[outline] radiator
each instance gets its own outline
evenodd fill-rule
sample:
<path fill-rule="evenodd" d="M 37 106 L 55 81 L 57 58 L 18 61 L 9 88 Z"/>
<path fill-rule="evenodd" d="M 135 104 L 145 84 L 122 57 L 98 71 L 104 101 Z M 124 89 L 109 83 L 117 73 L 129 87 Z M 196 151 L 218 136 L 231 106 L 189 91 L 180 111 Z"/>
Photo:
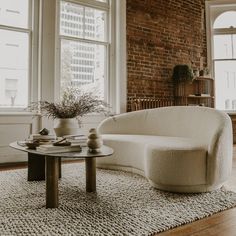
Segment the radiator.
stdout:
<path fill-rule="evenodd" d="M 172 98 L 141 98 L 133 97 L 135 98 L 130 98 L 131 111 L 135 111 L 139 110 L 155 108 L 160 107 L 170 106 L 174 106 L 174 99 Z"/>

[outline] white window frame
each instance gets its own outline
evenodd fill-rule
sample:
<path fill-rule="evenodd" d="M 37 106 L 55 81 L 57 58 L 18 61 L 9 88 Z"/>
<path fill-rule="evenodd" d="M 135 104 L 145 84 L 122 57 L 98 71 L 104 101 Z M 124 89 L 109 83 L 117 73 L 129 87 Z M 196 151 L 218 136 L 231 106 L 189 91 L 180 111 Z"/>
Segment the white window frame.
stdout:
<path fill-rule="evenodd" d="M 236 29 L 213 29 L 213 25 L 217 17 L 223 13 L 227 11 L 234 10 L 236 10 L 236 6 L 235 0 L 213 0 L 209 1 L 206 1 L 206 21 L 207 41 L 207 56 L 209 69 L 211 70 L 213 76 L 214 74 L 213 56 L 214 49 L 213 36 L 219 34 L 217 35 L 224 34 L 229 34 L 236 33 Z"/>
<path fill-rule="evenodd" d="M 206 22 L 207 42 L 207 58 L 208 66 L 213 77 L 214 78 L 215 76 L 214 61 L 221 61 L 224 59 L 214 59 L 214 44 L 213 39 L 214 35 L 229 34 L 235 34 L 236 32 L 236 28 L 230 29 L 232 28 L 224 29 L 214 29 L 213 26 L 214 23 L 217 18 L 218 17 L 223 13 L 229 11 L 235 10 L 236 12 L 236 5 L 235 0 L 211 0 L 205 2 L 206 12 Z M 232 60 L 236 60 L 234 59 L 229 59 Z M 223 60 L 226 61 L 227 59 Z"/>
<path fill-rule="evenodd" d="M 126 81 L 127 83 L 126 75 L 127 77 L 126 70 L 126 0 L 119 1 L 113 0 L 108 0 L 107 3 L 91 0 L 64 0 L 68 2 L 80 4 L 84 6 L 92 7 L 103 10 L 108 10 L 108 23 L 107 28 L 109 32 L 108 44 L 103 43 L 107 45 L 108 60 L 107 77 L 108 89 L 106 98 L 111 106 L 114 113 L 119 113 L 126 112 L 126 92 L 127 88 Z M 60 22 L 60 0 L 57 0 L 57 8 L 56 41 L 56 57 L 55 78 L 54 99 L 59 101 L 60 93 L 60 80 L 57 78 L 60 78 L 60 36 L 59 32 Z M 93 40 L 94 44 L 97 42 Z M 100 45 L 102 43 L 98 41 Z"/>
<path fill-rule="evenodd" d="M 39 26 L 40 8 L 40 4 L 41 0 L 29 0 L 29 5 L 28 12 L 29 16 L 28 23 L 28 29 L 19 27 L 0 25 L 0 29 L 8 30 L 10 31 L 28 33 L 29 35 L 29 54 L 28 59 L 29 57 L 28 66 L 28 106 L 31 102 L 39 100 L 38 99 L 38 59 L 39 43 Z M 26 113 L 25 108 L 1 108 L 0 106 L 0 114 L 13 113 L 17 112 Z"/>

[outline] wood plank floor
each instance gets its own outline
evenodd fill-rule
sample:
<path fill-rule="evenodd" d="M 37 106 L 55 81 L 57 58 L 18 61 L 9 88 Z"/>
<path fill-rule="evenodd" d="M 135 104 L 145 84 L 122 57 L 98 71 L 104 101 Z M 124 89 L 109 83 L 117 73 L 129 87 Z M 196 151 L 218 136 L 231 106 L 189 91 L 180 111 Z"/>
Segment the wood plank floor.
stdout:
<path fill-rule="evenodd" d="M 189 224 L 187 224 L 155 235 L 162 236 L 236 236 L 236 207 L 228 210 L 215 214 L 213 216 L 202 219 Z M 236 191 L 236 145 L 234 145 L 234 153 L 233 170 L 232 175 L 229 181 L 225 185 L 226 188 L 231 190 Z M 28 164 L 22 163 L 24 164 L 16 164 L 8 166 L 0 166 L 0 171 L 19 168 L 26 168 Z"/>

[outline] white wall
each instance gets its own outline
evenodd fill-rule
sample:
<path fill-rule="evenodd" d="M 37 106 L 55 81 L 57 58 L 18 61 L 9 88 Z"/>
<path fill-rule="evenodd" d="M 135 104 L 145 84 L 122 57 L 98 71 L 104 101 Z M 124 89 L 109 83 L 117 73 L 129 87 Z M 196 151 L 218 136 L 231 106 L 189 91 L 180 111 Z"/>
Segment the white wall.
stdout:
<path fill-rule="evenodd" d="M 31 114 L 27 113 L 18 114 L 16 113 L 9 113 L 7 114 L 0 114 L 0 163 L 5 163 L 22 161 L 26 161 L 26 154 L 22 152 L 18 151 L 15 150 L 9 147 L 9 144 L 17 140 L 24 140 L 32 133 L 38 132 L 38 131 L 40 127 L 40 118 L 37 116 L 33 118 Z"/>

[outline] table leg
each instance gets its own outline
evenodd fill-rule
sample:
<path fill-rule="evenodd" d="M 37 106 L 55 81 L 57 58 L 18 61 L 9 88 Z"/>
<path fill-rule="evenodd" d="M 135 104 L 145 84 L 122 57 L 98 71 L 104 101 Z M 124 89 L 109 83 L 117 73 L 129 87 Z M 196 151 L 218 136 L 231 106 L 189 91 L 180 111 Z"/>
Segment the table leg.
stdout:
<path fill-rule="evenodd" d="M 44 156 L 38 154 L 28 153 L 28 181 L 36 181 L 45 180 L 45 160 Z"/>
<path fill-rule="evenodd" d="M 63 177 L 62 176 L 61 169 L 61 157 L 58 157 L 58 162 L 59 174 L 59 178 Z"/>
<path fill-rule="evenodd" d="M 96 190 L 96 159 L 95 157 L 93 158 L 87 158 L 85 159 L 86 171 L 86 191 L 89 192 L 95 192 Z"/>
<path fill-rule="evenodd" d="M 58 157 L 45 157 L 46 163 L 45 170 L 46 168 L 46 208 L 57 208 L 58 206 L 59 201 L 58 200 L 58 187 L 59 169 L 59 161 Z"/>
<path fill-rule="evenodd" d="M 45 157 L 40 154 L 40 155 L 38 154 L 28 153 L 28 181 L 38 181 L 45 180 Z M 59 167 L 58 165 L 59 171 L 59 178 L 61 178 L 61 158 L 59 158 Z"/>

